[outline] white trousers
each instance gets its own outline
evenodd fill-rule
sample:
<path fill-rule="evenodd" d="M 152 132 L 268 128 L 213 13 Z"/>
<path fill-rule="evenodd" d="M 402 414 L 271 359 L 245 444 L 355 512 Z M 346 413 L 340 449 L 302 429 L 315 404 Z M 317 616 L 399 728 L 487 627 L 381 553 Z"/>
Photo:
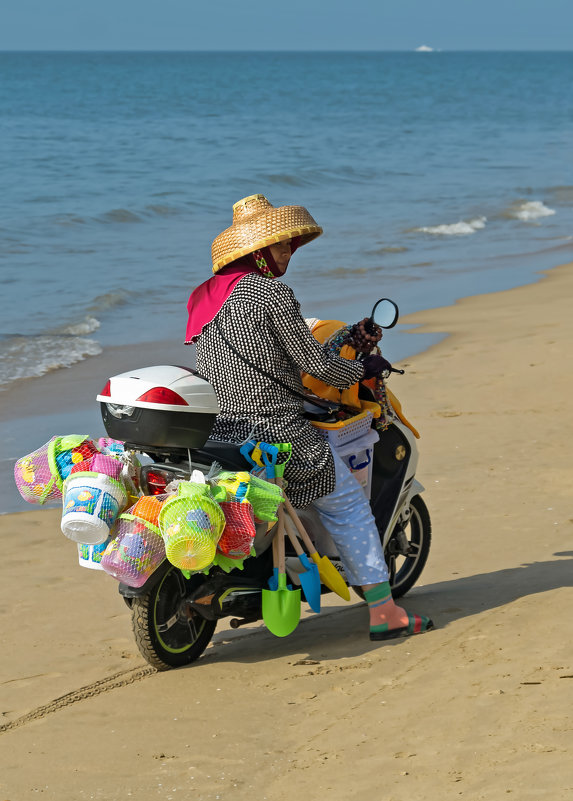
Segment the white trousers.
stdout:
<path fill-rule="evenodd" d="M 313 502 L 312 506 L 317 512 L 323 525 L 329 532 L 340 556 L 348 580 L 351 585 L 366 585 L 388 581 L 389 577 L 378 530 L 368 501 L 360 485 L 333 448 L 336 474 L 336 485 L 333 492 Z"/>

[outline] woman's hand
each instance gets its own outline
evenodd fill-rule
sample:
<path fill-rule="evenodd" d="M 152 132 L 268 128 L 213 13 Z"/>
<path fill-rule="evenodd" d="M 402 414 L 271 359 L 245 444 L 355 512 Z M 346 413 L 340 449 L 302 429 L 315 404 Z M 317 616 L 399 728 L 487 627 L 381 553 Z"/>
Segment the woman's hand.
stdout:
<path fill-rule="evenodd" d="M 362 362 L 364 366 L 364 379 L 368 379 L 376 377 L 385 372 L 391 372 L 392 366 L 385 358 L 378 354 L 374 354 L 365 357 Z"/>
<path fill-rule="evenodd" d="M 346 343 L 355 349 L 357 353 L 364 353 L 369 354 L 382 338 L 382 329 L 378 326 L 374 324 L 370 318 L 364 318 L 363 320 L 350 327 L 349 336 Z"/>

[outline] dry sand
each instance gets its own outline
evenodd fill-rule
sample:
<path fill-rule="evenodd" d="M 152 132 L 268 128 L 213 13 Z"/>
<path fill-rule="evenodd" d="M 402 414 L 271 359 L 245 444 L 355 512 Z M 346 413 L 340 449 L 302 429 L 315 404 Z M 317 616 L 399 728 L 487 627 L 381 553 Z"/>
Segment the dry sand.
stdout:
<path fill-rule="evenodd" d="M 203 658 L 191 668 L 159 674 L 146 667 L 131 637 L 129 613 L 109 576 L 77 568 L 74 547 L 60 534 L 58 510 L 29 511 L 0 518 L 2 542 L 0 717 L 0 797 L 3 801 L 105 799 L 161 799 L 289 801 L 294 797 L 335 801 L 442 801 L 446 799 L 573 799 L 572 745 L 573 661 L 572 651 L 573 551 L 571 507 L 571 394 L 573 387 L 573 264 L 555 269 L 535 285 L 461 301 L 455 306 L 412 315 L 407 321 L 451 336 L 409 363 L 406 376 L 392 378 L 392 387 L 422 434 L 419 475 L 433 520 L 434 546 L 420 585 L 407 596 L 405 607 L 433 615 L 436 631 L 381 646 L 368 641 L 365 605 L 331 602 L 326 613 L 306 619 L 288 639 L 277 639 L 259 627 L 231 635 L 222 628 Z"/>

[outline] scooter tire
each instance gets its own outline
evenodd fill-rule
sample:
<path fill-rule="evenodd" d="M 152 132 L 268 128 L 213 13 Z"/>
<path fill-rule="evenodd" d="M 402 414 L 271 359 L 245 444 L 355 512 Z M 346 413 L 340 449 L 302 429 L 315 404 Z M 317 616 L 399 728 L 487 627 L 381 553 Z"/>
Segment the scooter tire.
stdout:
<path fill-rule="evenodd" d="M 387 561 L 391 571 L 390 578 L 392 594 L 395 599 L 402 597 L 415 585 L 422 573 L 428 559 L 431 543 L 431 521 L 427 506 L 420 495 L 415 495 L 410 499 L 411 514 L 410 514 L 408 539 L 411 545 L 415 547 L 416 553 L 405 557 L 403 562 L 398 569 L 393 569 L 392 558 L 387 555 Z"/>
<path fill-rule="evenodd" d="M 145 595 L 134 597 L 131 605 L 132 615 L 132 627 L 136 643 L 141 654 L 147 662 L 159 671 L 163 671 L 184 666 L 190 664 L 199 658 L 209 643 L 216 628 L 216 621 L 209 621 L 184 607 L 185 596 L 194 588 L 192 584 L 203 583 L 205 576 L 193 576 L 187 581 L 176 567 L 171 567 L 157 584 Z"/>

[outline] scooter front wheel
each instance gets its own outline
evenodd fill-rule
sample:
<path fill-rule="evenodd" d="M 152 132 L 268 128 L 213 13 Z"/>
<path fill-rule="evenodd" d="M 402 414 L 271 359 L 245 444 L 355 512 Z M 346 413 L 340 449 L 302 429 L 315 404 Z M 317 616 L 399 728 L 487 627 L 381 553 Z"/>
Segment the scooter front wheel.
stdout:
<path fill-rule="evenodd" d="M 187 581 L 176 567 L 171 567 L 154 587 L 146 595 L 134 597 L 132 605 L 132 627 L 139 651 L 149 664 L 161 671 L 184 666 L 198 659 L 207 646 L 216 628 L 216 622 L 206 620 L 188 606 L 186 599 L 190 592 L 206 580 L 204 575 L 196 575 Z"/>
<path fill-rule="evenodd" d="M 391 536 L 386 549 L 385 554 L 390 574 L 390 581 L 393 598 L 399 598 L 405 595 L 415 584 L 419 578 L 427 562 L 431 543 L 431 525 L 430 516 L 426 505 L 420 495 L 416 495 L 411 498 L 409 511 L 406 523 L 399 524 Z"/>

